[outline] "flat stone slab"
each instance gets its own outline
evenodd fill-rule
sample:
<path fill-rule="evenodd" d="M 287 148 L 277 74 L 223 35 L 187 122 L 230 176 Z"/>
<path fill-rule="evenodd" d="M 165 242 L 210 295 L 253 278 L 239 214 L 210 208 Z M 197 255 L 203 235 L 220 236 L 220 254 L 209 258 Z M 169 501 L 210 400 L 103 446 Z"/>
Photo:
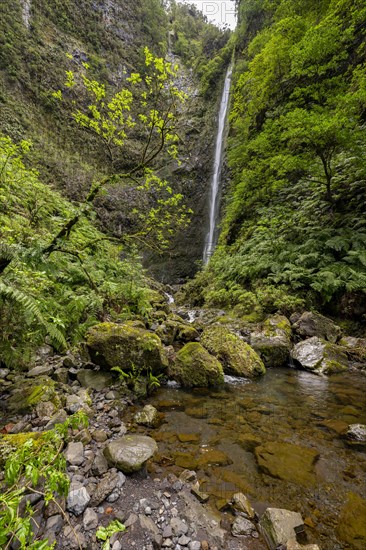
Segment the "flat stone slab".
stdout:
<path fill-rule="evenodd" d="M 255 448 L 255 454 L 259 468 L 265 473 L 273 477 L 292 482 L 305 486 L 310 486 L 316 482 L 316 478 L 313 466 L 316 461 L 319 457 L 319 453 L 314 449 L 287 443 L 270 442 Z"/>
<path fill-rule="evenodd" d="M 151 437 L 138 435 L 126 435 L 109 443 L 105 448 L 103 452 L 105 457 L 110 465 L 116 467 L 124 473 L 129 474 L 140 470 L 144 465 L 154 454 L 158 449 L 156 442 Z"/>

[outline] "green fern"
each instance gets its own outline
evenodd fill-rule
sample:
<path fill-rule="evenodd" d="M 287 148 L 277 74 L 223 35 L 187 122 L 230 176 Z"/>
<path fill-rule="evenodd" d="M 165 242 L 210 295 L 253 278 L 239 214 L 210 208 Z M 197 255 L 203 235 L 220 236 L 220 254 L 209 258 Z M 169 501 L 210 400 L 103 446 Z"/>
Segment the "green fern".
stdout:
<path fill-rule="evenodd" d="M 29 296 L 15 288 L 0 282 L 0 297 L 17 304 L 35 319 L 44 327 L 51 338 L 58 346 L 63 349 L 67 347 L 67 344 L 65 339 L 61 332 L 53 325 L 45 320 L 35 301 Z"/>

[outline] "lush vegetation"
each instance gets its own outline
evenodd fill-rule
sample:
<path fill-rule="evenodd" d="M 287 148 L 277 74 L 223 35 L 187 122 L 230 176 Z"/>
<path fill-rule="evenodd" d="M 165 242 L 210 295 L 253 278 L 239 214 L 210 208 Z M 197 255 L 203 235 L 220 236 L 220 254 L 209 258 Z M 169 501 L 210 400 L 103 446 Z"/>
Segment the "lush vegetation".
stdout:
<path fill-rule="evenodd" d="M 70 484 L 70 480 L 66 473 L 66 459 L 62 451 L 69 436 L 69 430 L 88 425 L 88 421 L 86 416 L 82 411 L 72 416 L 63 424 L 57 424 L 53 429 L 42 433 L 20 434 L 12 437 L 16 440 L 15 450 L 10 439 L 4 470 L 5 478 L 0 496 L 0 543 L 2 548 L 9 548 L 13 545 L 25 550 L 49 550 L 56 545 L 49 545 L 47 540 L 35 540 L 34 533 L 34 521 L 35 509 L 29 496 L 36 495 L 44 499 L 46 506 L 52 502 L 68 522 L 67 516 L 58 502 L 62 496 L 67 496 Z"/>
<path fill-rule="evenodd" d="M 204 96 L 209 97 L 215 96 L 217 81 L 221 79 L 226 67 L 229 63 L 233 52 L 233 36 L 229 29 L 223 31 L 213 24 L 209 23 L 200 10 L 193 5 L 178 3 L 173 0 L 170 4 L 170 17 L 172 21 L 172 28 L 170 34 L 170 38 L 172 53 L 178 56 L 189 66 L 193 68 L 200 78 L 201 90 Z"/>
<path fill-rule="evenodd" d="M 239 306 L 249 310 L 248 300 L 263 306 L 263 293 L 270 299 L 266 307 L 292 309 L 301 302 L 356 316 L 366 312 L 362 298 L 366 289 L 366 239 L 365 196 L 366 170 L 363 160 L 366 150 L 365 122 L 366 116 L 365 26 L 366 8 L 359 0 L 299 1 L 293 0 L 239 2 L 240 17 L 237 35 L 237 59 L 231 113 L 231 137 L 229 143 L 229 163 L 232 173 L 232 182 L 225 209 L 220 244 L 207 272 L 201 276 L 203 289 L 201 295 L 209 304 Z"/>

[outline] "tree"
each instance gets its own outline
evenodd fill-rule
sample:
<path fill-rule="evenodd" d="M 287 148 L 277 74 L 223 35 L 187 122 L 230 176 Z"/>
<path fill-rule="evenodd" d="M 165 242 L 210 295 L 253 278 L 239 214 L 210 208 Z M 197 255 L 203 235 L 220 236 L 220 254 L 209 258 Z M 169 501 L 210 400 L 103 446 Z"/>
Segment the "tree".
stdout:
<path fill-rule="evenodd" d="M 170 235 L 177 229 L 187 225 L 191 211 L 184 206 L 182 194 L 174 193 L 168 182 L 160 178 L 155 170 L 158 156 L 169 155 L 179 162 L 177 145 L 179 141 L 177 126 L 177 116 L 187 96 L 175 85 L 178 68 L 162 58 L 155 56 L 145 47 L 145 70 L 143 74 L 133 73 L 125 76 L 126 86 L 114 93 L 110 93 L 106 85 L 88 77 L 89 65 L 83 62 L 80 73 L 68 70 L 64 91 L 59 90 L 53 94 L 55 98 L 72 103 L 72 118 L 80 127 L 96 136 L 105 148 L 110 164 L 110 169 L 108 173 L 92 184 L 82 204 L 74 216 L 68 219 L 43 252 L 48 255 L 61 246 L 81 217 L 87 215 L 96 197 L 111 185 L 127 186 L 139 194 L 139 206 L 131 205 L 130 212 L 133 218 L 133 232 L 122 237 L 126 240 L 132 237 L 146 244 L 162 247 L 166 247 Z M 134 162 L 125 170 L 126 162 L 123 157 L 124 149 L 127 139 L 134 139 L 135 149 Z M 147 195 L 154 198 L 154 204 L 146 200 Z"/>

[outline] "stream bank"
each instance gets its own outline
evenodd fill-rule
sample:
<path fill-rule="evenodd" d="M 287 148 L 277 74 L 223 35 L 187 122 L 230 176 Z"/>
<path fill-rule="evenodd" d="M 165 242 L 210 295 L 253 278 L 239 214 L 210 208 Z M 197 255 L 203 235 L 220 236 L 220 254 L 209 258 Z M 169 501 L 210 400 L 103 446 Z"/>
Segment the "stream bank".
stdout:
<path fill-rule="evenodd" d="M 257 521 L 268 507 L 301 514 L 308 541 L 324 550 L 361 549 L 365 539 L 361 515 L 365 506 L 362 481 L 366 469 L 365 434 L 349 431 L 366 423 L 363 407 L 365 389 L 363 340 L 344 336 L 333 322 L 310 312 L 287 319 L 277 315 L 267 319 L 260 325 L 250 326 L 219 311 L 176 309 L 163 300 L 148 321 L 136 320 L 119 324 L 105 323 L 92 329 L 88 338 L 90 358 L 85 353 L 56 357 L 48 346 L 40 350 L 36 367 L 25 374 L 0 370 L 2 394 L 1 443 L 20 433 L 44 432 L 79 409 L 85 410 L 89 416 L 90 428 L 74 433 L 66 453 L 72 494 L 63 505 L 68 519 L 76 530 L 82 548 L 101 548 L 95 537 L 96 525 L 106 525 L 114 518 L 122 520 L 129 528 L 112 542 L 114 550 L 134 547 L 140 549 L 160 548 L 265 549 L 266 543 L 257 529 Z M 168 382 L 179 352 L 192 344 L 203 348 L 206 354 L 219 364 L 229 384 L 216 388 L 207 381 L 207 388 L 161 388 L 147 401 L 158 409 L 157 424 L 135 418 L 145 401 L 149 376 L 134 377 L 130 367 L 139 360 L 152 376 L 163 376 Z M 146 478 L 143 465 L 134 473 L 121 472 L 105 459 L 104 448 L 127 435 L 134 443 L 136 435 L 148 436 L 154 456 L 148 463 Z M 47 511 L 42 500 L 37 505 L 39 536 L 56 536 L 57 548 L 77 548 L 78 544 L 70 527 L 58 513 Z M 249 349 L 251 356 L 269 369 L 264 376 L 248 372 L 243 380 L 233 376 L 233 368 L 248 368 L 248 361 L 238 361 L 238 350 Z M 250 520 L 247 513 L 235 507 L 234 495 L 247 495 L 256 515 Z M 311 348 L 301 370 L 287 367 L 291 361 L 299 367 L 301 363 L 294 356 L 294 351 L 305 344 Z M 111 367 L 116 361 L 129 377 L 120 381 Z M 133 401 L 137 391 L 143 401 Z M 331 377 L 323 372 L 336 372 Z"/>

